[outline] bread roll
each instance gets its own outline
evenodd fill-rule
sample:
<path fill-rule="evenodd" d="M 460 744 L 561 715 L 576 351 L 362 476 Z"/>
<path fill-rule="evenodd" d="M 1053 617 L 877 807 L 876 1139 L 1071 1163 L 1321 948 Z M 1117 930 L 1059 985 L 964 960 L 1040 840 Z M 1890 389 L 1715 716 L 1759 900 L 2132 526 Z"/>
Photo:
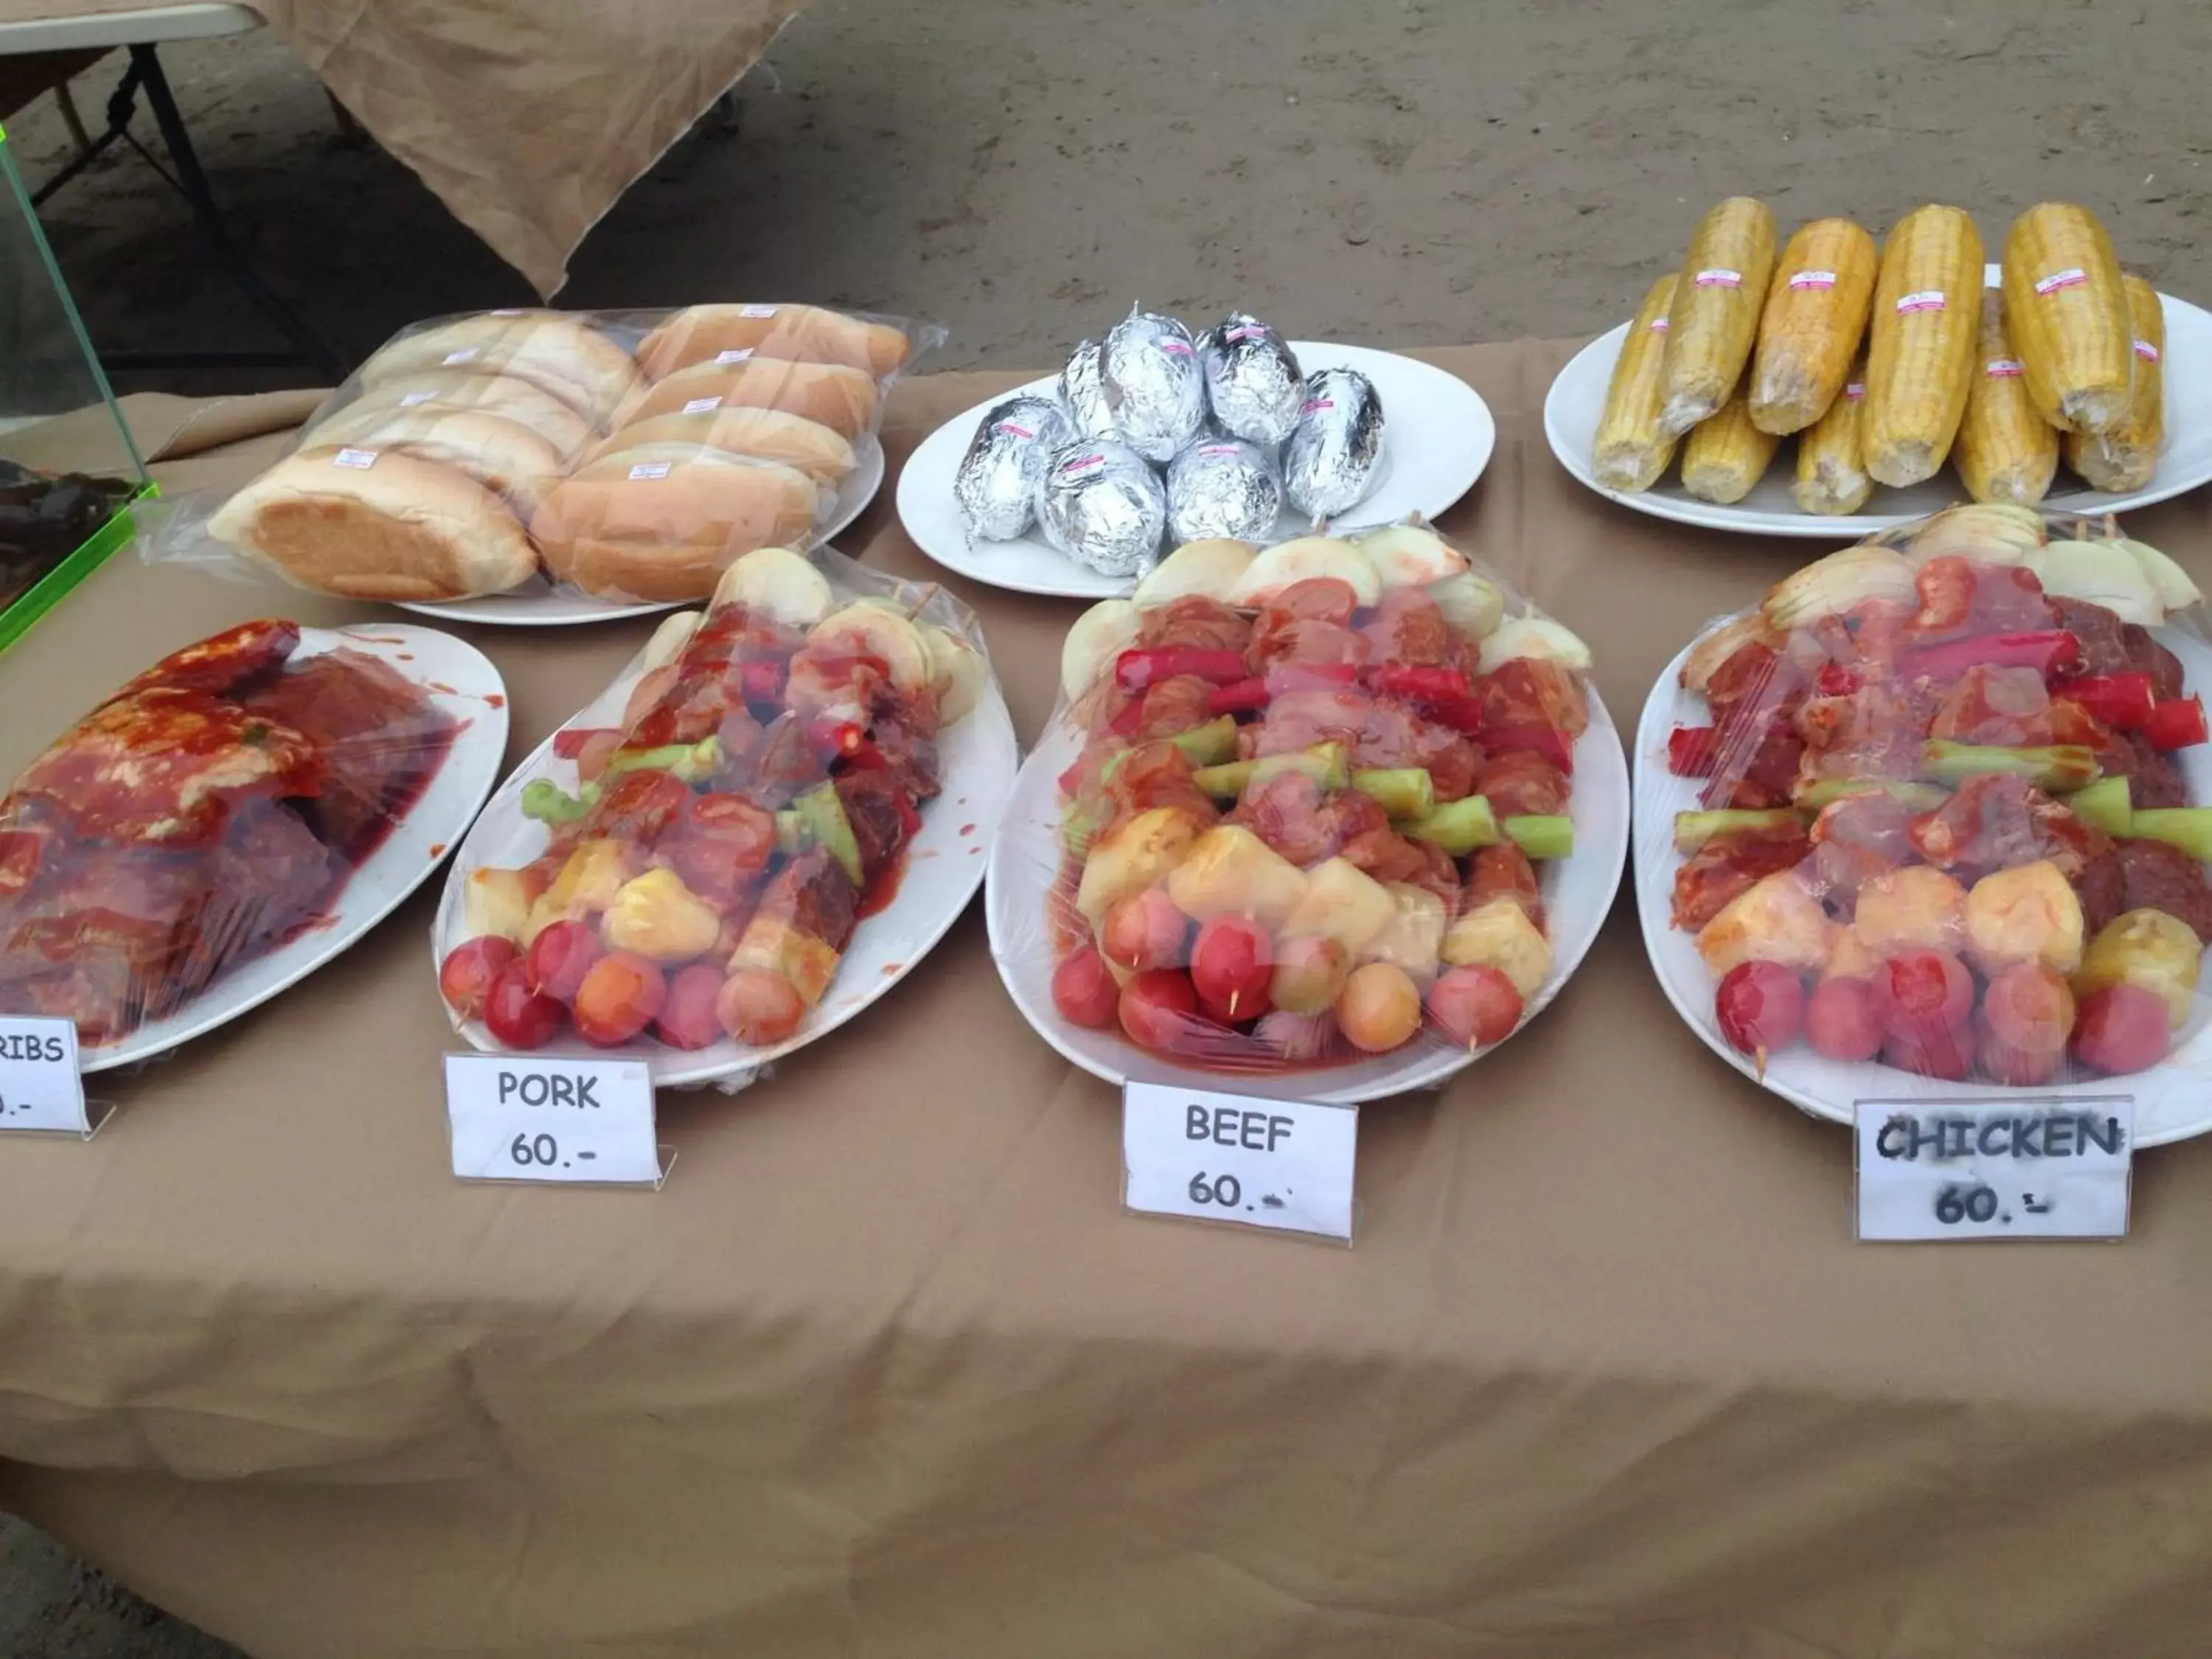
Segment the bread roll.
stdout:
<path fill-rule="evenodd" d="M 566 461 L 595 441 L 599 434 L 593 424 L 560 398 L 530 381 L 504 375 L 471 374 L 459 368 L 433 370 L 382 381 L 306 430 L 307 442 L 347 443 L 375 427 L 395 410 L 428 407 L 475 410 L 523 424 L 551 444 Z"/>
<path fill-rule="evenodd" d="M 662 446 L 623 450 L 599 458 L 554 488 L 532 521 L 531 531 L 550 573 L 595 596 L 645 601 L 684 601 L 707 599 L 724 567 L 757 548 L 805 541 L 813 528 L 820 498 L 813 481 L 794 469 L 770 463 Z"/>
<path fill-rule="evenodd" d="M 728 408 L 696 413 L 665 415 L 623 426 L 584 457 L 585 464 L 617 451 L 647 446 L 697 447 L 779 463 L 805 473 L 817 483 L 835 491 L 858 465 L 852 447 L 835 431 L 813 421 L 770 410 Z"/>
<path fill-rule="evenodd" d="M 727 352 L 744 351 L 787 361 L 841 364 L 865 370 L 878 380 L 902 367 L 910 350 L 907 337 L 896 329 L 813 306 L 713 304 L 691 307 L 672 314 L 640 343 L 636 360 L 653 380 Z"/>
<path fill-rule="evenodd" d="M 616 417 L 619 426 L 666 415 L 737 406 L 775 410 L 826 425 L 848 440 L 856 440 L 873 425 L 878 401 L 877 385 L 866 371 L 842 364 L 809 363 L 758 356 L 726 364 L 710 360 L 676 372 L 643 388 Z"/>
<path fill-rule="evenodd" d="M 374 355 L 358 373 L 363 385 L 372 388 L 397 377 L 442 368 L 464 368 L 467 373 L 500 374 L 527 380 L 556 395 L 596 425 L 601 425 L 637 389 L 637 366 L 617 343 L 571 316 L 554 311 L 508 313 L 483 313 L 460 318 L 390 342 Z"/>
<path fill-rule="evenodd" d="M 365 428 L 349 441 L 362 448 L 400 453 L 453 467 L 506 497 L 526 519 L 565 469 L 564 458 L 547 441 L 524 425 L 495 414 L 425 405 L 383 411 L 380 419 L 362 423 Z"/>
<path fill-rule="evenodd" d="M 318 447 L 295 453 L 230 498 L 207 526 L 215 538 L 264 558 L 302 586 L 347 598 L 386 601 L 445 600 L 506 591 L 535 574 L 538 562 L 520 521 L 501 500 L 462 471 L 395 451 Z"/>

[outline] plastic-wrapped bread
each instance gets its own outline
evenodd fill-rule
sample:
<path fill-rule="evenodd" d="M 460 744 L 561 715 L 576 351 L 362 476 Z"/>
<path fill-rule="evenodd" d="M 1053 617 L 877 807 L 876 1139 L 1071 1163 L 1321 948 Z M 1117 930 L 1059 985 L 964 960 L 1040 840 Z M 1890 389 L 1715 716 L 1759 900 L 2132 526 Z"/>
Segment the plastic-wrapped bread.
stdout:
<path fill-rule="evenodd" d="M 1877 257 L 1874 239 L 1848 218 L 1826 218 L 1807 223 L 1792 234 L 1778 258 L 1763 310 L 1748 387 L 1748 407 L 1753 423 L 1764 431 L 1784 435 L 1803 429 L 1817 420 L 1837 398 L 1863 343 L 1875 277 Z"/>
<path fill-rule="evenodd" d="M 2096 434 L 2079 430 L 2066 434 L 2065 451 L 2068 465 L 2098 489 L 2116 493 L 2141 489 L 2151 481 L 2164 441 L 2163 380 L 2165 339 L 2162 305 L 2155 290 L 2142 277 L 2130 273 L 2123 279 L 2129 306 L 2136 367 L 2130 409 L 2123 418 Z"/>
<path fill-rule="evenodd" d="M 1741 380 L 1752 351 L 1775 259 L 1776 228 L 1773 216 L 1764 204 L 1750 198 L 1730 198 L 1709 209 L 1693 232 L 1672 301 L 1662 374 L 1662 426 L 1678 437 L 1717 411 Z"/>
<path fill-rule="evenodd" d="M 1963 416 L 1978 342 L 1984 264 L 1981 240 L 1971 217 L 1955 208 L 1930 204 L 1914 210 L 1893 229 L 1883 252 L 1870 323 L 1866 405 L 1862 414 L 1863 459 L 1869 473 L 1879 483 L 1901 488 L 1933 477 L 1947 459 Z"/>
<path fill-rule="evenodd" d="M 2003 249 L 2003 281 L 2013 345 L 2024 367 L 2027 389 L 2047 422 L 2063 431 L 2078 427 L 2094 433 L 2119 420 L 2128 410 L 2134 374 L 2129 307 L 2115 251 L 2102 225 L 2086 208 L 2046 202 L 2021 213 L 2008 233 Z"/>
<path fill-rule="evenodd" d="M 1975 501 L 2026 506 L 2040 501 L 2048 491 L 2057 465 L 2059 434 L 2039 415 L 2026 386 L 2022 368 L 2011 346 L 2005 320 L 2006 302 L 1997 289 L 1984 289 L 1977 365 L 1953 457 L 1960 477 Z"/>
<path fill-rule="evenodd" d="M 1592 447 L 1592 469 L 1601 486 L 1630 494 L 1646 490 L 1667 470 L 1678 441 L 1661 428 L 1661 374 L 1671 304 L 1679 276 L 1668 271 L 1650 288 L 1621 345 Z"/>
<path fill-rule="evenodd" d="M 1692 429 L 1681 449 L 1683 488 L 1692 495 L 1722 505 L 1735 504 L 1747 495 L 1764 474 L 1778 449 L 1780 439 L 1753 426 L 1743 396 L 1732 397 L 1720 411 Z"/>
<path fill-rule="evenodd" d="M 1801 511 L 1826 516 L 1847 515 L 1857 512 L 1870 497 L 1875 483 L 1863 467 L 1861 453 L 1861 435 L 1865 391 L 1863 353 L 1847 377 L 1844 388 L 1819 420 L 1799 434 L 1793 495 Z"/>

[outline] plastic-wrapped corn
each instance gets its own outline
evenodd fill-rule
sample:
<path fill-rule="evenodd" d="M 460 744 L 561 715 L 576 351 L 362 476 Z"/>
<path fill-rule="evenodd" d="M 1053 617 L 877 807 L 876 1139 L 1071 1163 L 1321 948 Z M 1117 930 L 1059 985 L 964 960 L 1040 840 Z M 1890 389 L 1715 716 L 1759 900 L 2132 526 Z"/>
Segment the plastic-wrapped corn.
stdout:
<path fill-rule="evenodd" d="M 2039 414 L 2026 386 L 2022 367 L 2011 348 L 2006 322 L 2007 302 L 1998 289 L 1983 290 L 1977 367 L 1953 455 L 1960 476 L 1974 501 L 2026 506 L 2039 501 L 2048 491 L 2057 465 L 2059 434 Z"/>
<path fill-rule="evenodd" d="M 2113 246 L 2100 222 L 2087 209 L 2067 204 L 2040 204 L 2024 211 L 2012 224 L 2003 246 L 2003 278 L 2009 333 L 2024 368 L 2027 390 L 2047 422 L 2063 430 L 2100 432 L 2122 418 L 2129 409 L 2133 366 L 2128 302 Z"/>
<path fill-rule="evenodd" d="M 1850 371 L 1843 389 L 1820 419 L 1799 435 L 1793 493 L 1801 511 L 1832 516 L 1855 514 L 1872 495 L 1875 480 L 1865 471 L 1861 457 L 1861 433 L 1865 391 L 1865 361 L 1863 353 Z"/>
<path fill-rule="evenodd" d="M 1978 340 L 1984 265 L 1981 240 L 1971 217 L 1959 209 L 1930 204 L 1912 210 L 1893 228 L 1883 252 L 1871 316 L 1865 406 L 1861 414 L 1863 459 L 1869 473 L 1879 483 L 1902 488 L 1933 477 L 1946 459 L 1963 416 Z"/>
<path fill-rule="evenodd" d="M 1782 435 L 1798 431 L 1816 422 L 1837 397 L 1862 345 L 1875 279 L 1877 256 L 1874 239 L 1848 218 L 1826 218 L 1807 223 L 1792 234 L 1778 258 L 1760 320 L 1748 392 L 1749 416 L 1761 430 Z"/>
<path fill-rule="evenodd" d="M 1735 388 L 1749 360 L 1773 266 L 1776 236 L 1774 216 L 1763 203 L 1750 198 L 1729 198 L 1707 210 L 1692 234 L 1671 305 L 1662 371 L 1662 428 L 1676 437 L 1718 410 Z"/>
<path fill-rule="evenodd" d="M 1674 452 L 1677 439 L 1662 430 L 1660 379 L 1671 304 L 1678 277 L 1671 271 L 1660 277 L 1648 291 L 1626 337 L 1615 365 L 1592 447 L 1593 471 L 1601 486 L 1632 494 L 1647 489 L 1664 472 Z"/>
<path fill-rule="evenodd" d="M 1750 421 L 1746 398 L 1740 395 L 1730 398 L 1717 413 L 1692 429 L 1682 447 L 1682 480 L 1685 489 L 1696 497 L 1723 505 L 1735 504 L 1749 493 L 1770 465 L 1780 441 L 1777 435 L 1761 431 Z"/>
<path fill-rule="evenodd" d="M 2127 416 L 2099 434 L 2076 430 L 2066 435 L 2065 453 L 2069 465 L 2097 489 L 2117 493 L 2142 489 L 2151 481 L 2163 443 L 2163 358 L 2165 342 L 2162 305 L 2156 292 L 2145 279 L 2130 273 L 2123 279 L 2130 317 L 2135 364 L 2133 390 Z"/>

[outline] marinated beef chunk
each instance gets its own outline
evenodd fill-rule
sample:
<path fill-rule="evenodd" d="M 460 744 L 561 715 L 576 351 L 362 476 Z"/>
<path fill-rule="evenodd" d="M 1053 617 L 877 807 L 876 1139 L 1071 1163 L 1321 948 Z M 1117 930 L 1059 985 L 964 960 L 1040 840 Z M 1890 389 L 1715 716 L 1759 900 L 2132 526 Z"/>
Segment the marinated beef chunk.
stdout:
<path fill-rule="evenodd" d="M 842 953 L 849 941 L 856 920 L 857 890 L 830 853 L 817 847 L 799 854 L 770 880 L 753 919 L 778 921 Z"/>
<path fill-rule="evenodd" d="M 2129 669 L 2149 674 L 2154 696 L 2161 700 L 2175 699 L 2184 696 L 2184 673 L 2178 657 L 2154 640 L 2147 629 L 2139 624 L 2127 623 L 2122 626 L 2122 645 Z"/>
<path fill-rule="evenodd" d="M 301 636 L 298 625 L 289 621 L 264 619 L 243 623 L 171 654 L 121 688 L 106 701 L 115 702 L 154 686 L 217 695 L 237 690 L 276 671 L 295 651 Z"/>
<path fill-rule="evenodd" d="M 1492 897 L 1504 895 L 1516 898 L 1535 927 L 1543 931 L 1547 921 L 1536 868 L 1519 847 L 1509 841 L 1484 848 L 1474 854 L 1464 899 L 1467 908 L 1473 909 Z"/>
<path fill-rule="evenodd" d="M 2187 787 L 2177 765 L 2170 756 L 2155 749 L 2138 733 L 2125 734 L 2133 757 L 2132 764 L 2123 771 L 2130 779 L 2130 804 L 2136 808 L 2184 807 L 2191 805 Z"/>
<path fill-rule="evenodd" d="M 387 665 L 367 654 L 340 649 L 295 664 L 243 699 L 245 708 L 304 734 L 323 757 L 325 774 L 319 793 L 301 808 L 307 823 L 331 847 L 349 856 L 380 836 L 392 814 L 416 794 L 444 759 L 456 731 L 455 720 Z"/>
<path fill-rule="evenodd" d="M 1565 811 L 1571 787 L 1565 775 L 1546 757 L 1526 750 L 1507 750 L 1488 757 L 1481 764 L 1477 778 L 1478 790 L 1489 802 L 1495 815 L 1500 818 L 1526 815 L 1553 815 Z"/>
<path fill-rule="evenodd" d="M 1774 830 L 1739 830 L 1711 838 L 1675 872 L 1671 916 L 1674 927 L 1693 933 L 1702 928 L 1736 897 L 1769 875 L 1796 867 L 1813 853 L 1812 844 L 1802 828 L 1794 824 Z"/>
<path fill-rule="evenodd" d="M 743 752 L 724 749 L 716 774 L 718 787 L 743 794 L 760 805 L 774 810 L 787 806 L 797 796 L 828 779 L 828 766 L 807 739 L 805 726 L 797 717 L 787 713 L 757 732 Z"/>
<path fill-rule="evenodd" d="M 1252 625 L 1237 612 L 1212 599 L 1198 596 L 1187 596 L 1146 611 L 1137 645 L 1146 649 L 1182 647 L 1243 652 L 1250 640 Z"/>
<path fill-rule="evenodd" d="M 1264 779 L 1247 788 L 1231 817 L 1289 861 L 1306 868 L 1338 854 L 1352 839 L 1376 830 L 1388 831 L 1388 816 L 1376 800 L 1357 790 L 1325 792 L 1315 778 L 1293 771 Z"/>
<path fill-rule="evenodd" d="M 2109 844 L 2089 857 L 2072 881 L 2083 911 L 2085 938 L 2092 938 L 2127 908 L 2125 902 L 2125 875 L 2117 848 Z"/>
<path fill-rule="evenodd" d="M 2051 860 L 2069 880 L 2077 877 L 2090 859 L 2107 844 L 2107 838 L 2026 780 L 2008 773 L 1969 778 L 1940 808 L 1914 819 L 1910 833 L 1914 846 L 1928 861 L 1969 882 L 1982 874 L 2041 860 Z"/>
<path fill-rule="evenodd" d="M 2081 648 L 2081 672 L 2089 676 L 2105 676 L 2130 671 L 2133 666 L 2124 625 L 2113 611 L 2087 600 L 2046 595 L 2045 599 L 2055 626 L 2075 635 Z"/>
<path fill-rule="evenodd" d="M 2212 888 L 2208 888 L 2204 869 L 2185 851 L 2161 842 L 2134 838 L 2120 840 L 2116 846 L 2122 886 L 2120 911 L 2149 908 L 2161 911 L 2188 925 L 2203 942 L 2212 942 Z"/>
<path fill-rule="evenodd" d="M 854 837 L 864 875 L 872 878 L 895 860 L 908 839 L 908 809 L 900 795 L 900 786 L 892 773 L 879 768 L 851 771 L 837 778 L 834 787 Z"/>

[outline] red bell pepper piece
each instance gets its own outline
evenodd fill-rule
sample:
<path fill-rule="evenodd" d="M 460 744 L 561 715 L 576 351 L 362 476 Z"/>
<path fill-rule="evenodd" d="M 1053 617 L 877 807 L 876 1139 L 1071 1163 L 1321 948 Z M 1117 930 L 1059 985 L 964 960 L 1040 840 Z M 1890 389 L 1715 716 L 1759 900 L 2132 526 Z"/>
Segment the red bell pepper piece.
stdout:
<path fill-rule="evenodd" d="M 1116 682 L 1121 690 L 1133 696 L 1165 679 L 1191 675 L 1217 684 L 1231 684 L 1247 678 L 1243 658 L 1237 651 L 1197 647 L 1171 647 L 1122 651 L 1115 660 Z"/>
<path fill-rule="evenodd" d="M 1108 732 L 1114 735 L 1126 737 L 1133 736 L 1142 722 L 1143 698 L 1139 696 L 1132 696 L 1125 705 L 1114 717 L 1108 726 Z"/>
<path fill-rule="evenodd" d="M 1558 729 L 1540 720 L 1486 728 L 1482 737 L 1484 749 L 1492 753 L 1517 750 L 1534 752 L 1570 776 L 1573 769 L 1571 747 Z"/>
<path fill-rule="evenodd" d="M 1680 726 L 1670 732 L 1668 743 L 1668 767 L 1671 775 L 1688 778 L 1710 778 L 1715 775 L 1718 763 L 1719 734 L 1717 726 Z"/>
<path fill-rule="evenodd" d="M 610 737 L 619 742 L 622 733 L 617 728 L 563 728 L 555 734 L 552 744 L 554 754 L 559 758 L 573 761 L 578 759 L 586 747 L 594 740 Z"/>
<path fill-rule="evenodd" d="M 2142 728 L 2144 737 L 2154 749 L 2164 751 L 2204 744 L 2208 739 L 2207 717 L 2200 697 L 2193 696 L 2157 701 L 2150 719 Z"/>
<path fill-rule="evenodd" d="M 1370 671 L 1370 684 L 1376 694 L 1404 697 L 1416 701 L 1463 699 L 1470 697 L 1473 690 L 1467 676 L 1460 671 L 1439 666 L 1385 665 Z"/>
<path fill-rule="evenodd" d="M 1209 696 L 1207 707 L 1209 714 L 1217 717 L 1224 714 L 1256 713 L 1265 708 L 1269 700 L 1269 684 L 1262 678 L 1253 678 L 1216 687 Z"/>
<path fill-rule="evenodd" d="M 2079 639 L 2069 630 L 2053 629 L 2023 633 L 1984 635 L 1908 652 L 1900 663 L 1902 677 L 1947 682 L 1956 680 L 1975 665 L 2033 667 L 2048 680 L 2078 665 L 2081 657 Z"/>
<path fill-rule="evenodd" d="M 1462 696 L 1425 698 L 1421 700 L 1423 712 L 1428 717 L 1463 736 L 1473 737 L 1484 732 L 1484 714 L 1480 700 L 1470 694 Z"/>
<path fill-rule="evenodd" d="M 2141 729 L 2151 720 L 2157 703 L 2150 674 L 2141 672 L 2125 672 L 2110 675 L 2085 677 L 2063 682 L 2057 690 L 2057 695 L 2076 704 L 2097 721 L 2120 731 Z"/>

